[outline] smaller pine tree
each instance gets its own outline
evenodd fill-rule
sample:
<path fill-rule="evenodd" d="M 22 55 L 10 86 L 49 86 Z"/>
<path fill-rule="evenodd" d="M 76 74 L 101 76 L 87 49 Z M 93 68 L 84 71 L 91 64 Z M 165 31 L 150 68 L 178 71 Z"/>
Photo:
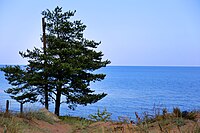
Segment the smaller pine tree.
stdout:
<path fill-rule="evenodd" d="M 23 110 L 23 104 L 29 102 L 31 102 L 32 103 L 37 101 L 37 97 L 38 95 L 36 89 L 33 87 L 28 83 L 28 78 L 29 80 L 30 75 L 28 75 L 27 70 L 24 68 L 23 70 L 20 66 L 16 65 L 18 66 L 7 66 L 3 68 L 1 68 L 1 71 L 5 72 L 5 76 L 9 83 L 9 84 L 13 86 L 4 91 L 9 94 L 10 94 L 10 97 L 20 103 L 20 111 L 22 114 Z"/>

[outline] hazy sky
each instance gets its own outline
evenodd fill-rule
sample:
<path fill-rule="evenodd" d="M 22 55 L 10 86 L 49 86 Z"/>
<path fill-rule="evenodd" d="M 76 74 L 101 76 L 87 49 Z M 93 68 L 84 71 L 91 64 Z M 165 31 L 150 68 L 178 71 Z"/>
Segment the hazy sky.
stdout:
<path fill-rule="evenodd" d="M 57 0 L 0 0 L 0 64 L 26 64 L 26 59 L 21 58 L 18 52 L 35 47 L 42 47 L 42 43 L 40 41 L 40 37 L 42 33 L 41 28 L 41 12 L 46 9 L 52 10 L 57 6 L 63 7 L 63 11 L 76 10 L 75 18 L 81 20 L 87 27 L 85 33 L 86 38 L 102 42 L 98 50 L 102 50 L 105 55 L 105 58 L 112 60 L 112 65 L 129 65 L 150 66 L 154 65 L 158 66 L 163 65 L 172 66 L 200 66 L 200 0 L 83 0 Z"/>

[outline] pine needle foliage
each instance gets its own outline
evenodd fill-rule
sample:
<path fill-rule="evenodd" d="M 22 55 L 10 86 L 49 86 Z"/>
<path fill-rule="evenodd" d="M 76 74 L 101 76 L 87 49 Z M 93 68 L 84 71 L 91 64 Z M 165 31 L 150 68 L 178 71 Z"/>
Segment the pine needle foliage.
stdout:
<path fill-rule="evenodd" d="M 27 69 L 23 70 L 19 68 L 19 72 L 14 72 L 10 70 L 5 71 L 7 68 L 3 69 L 7 77 L 8 74 L 12 75 L 14 73 L 18 74 L 23 73 L 27 78 L 23 78 L 17 77 L 17 82 L 19 79 L 23 82 L 27 82 L 27 86 L 22 87 L 29 91 L 33 88 L 33 92 L 36 92 L 37 100 L 43 103 L 47 102 L 47 99 L 55 104 L 55 114 L 58 115 L 60 114 L 60 107 L 61 103 L 66 103 L 70 109 L 74 109 L 78 104 L 87 106 L 86 105 L 94 103 L 106 96 L 107 94 L 104 93 L 96 94 L 93 88 L 90 87 L 90 83 L 103 80 L 106 75 L 104 74 L 98 74 L 93 72 L 105 66 L 111 62 L 108 60 L 103 60 L 103 52 L 94 50 L 102 43 L 100 42 L 96 42 L 93 40 L 86 39 L 83 34 L 86 27 L 80 20 L 72 20 L 72 18 L 75 14 L 76 11 L 71 11 L 63 12 L 61 7 L 56 7 L 53 11 L 47 10 L 43 11 L 42 14 L 46 21 L 45 25 L 46 27 L 46 49 L 40 48 L 34 48 L 33 50 L 29 50 L 29 49 L 25 52 L 20 52 L 20 55 L 24 58 L 28 59 Z M 46 84 L 49 89 L 44 89 Z M 19 85 L 25 84 L 20 82 L 19 82 Z M 12 79 L 7 78 L 9 82 Z M 11 70 L 14 66 L 10 66 Z M 19 90 L 23 90 L 20 87 Z M 9 92 L 8 90 L 5 92 Z"/>

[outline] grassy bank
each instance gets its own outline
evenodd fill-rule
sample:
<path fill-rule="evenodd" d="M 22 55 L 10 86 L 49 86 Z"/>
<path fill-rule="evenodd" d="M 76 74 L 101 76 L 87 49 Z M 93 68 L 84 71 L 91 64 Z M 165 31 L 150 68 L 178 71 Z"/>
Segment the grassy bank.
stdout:
<path fill-rule="evenodd" d="M 21 114 L 16 114 L 0 112 L 0 132 L 7 133 L 23 133 L 27 132 L 32 133 L 55 133 L 53 132 L 62 133 L 112 133 L 110 132 L 120 133 L 124 132 L 125 133 L 160 133 L 158 132 L 168 133 L 172 132 L 185 133 L 191 132 L 192 133 L 200 133 L 200 115 L 199 111 L 189 111 L 191 112 L 183 111 L 183 112 L 178 108 L 174 108 L 172 113 L 168 113 L 166 109 L 164 109 L 158 114 L 152 115 L 148 115 L 146 112 L 142 117 L 135 113 L 137 120 L 131 120 L 128 118 L 123 117 L 119 117 L 119 121 L 112 121 L 109 119 L 110 113 L 106 112 L 105 110 L 101 112 L 99 111 L 95 114 L 91 115 L 90 120 L 84 118 L 65 116 L 58 117 L 49 112 L 45 110 L 35 111 L 31 111 Z"/>

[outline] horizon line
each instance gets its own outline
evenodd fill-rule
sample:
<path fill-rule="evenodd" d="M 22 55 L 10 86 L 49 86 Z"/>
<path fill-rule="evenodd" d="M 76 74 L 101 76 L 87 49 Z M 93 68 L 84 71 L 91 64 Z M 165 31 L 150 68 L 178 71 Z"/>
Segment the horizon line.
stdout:
<path fill-rule="evenodd" d="M 125 67 L 200 67 L 200 65 L 108 65 L 106 66 L 110 66 Z M 20 65 L 26 65 L 24 64 L 0 64 L 0 66 L 7 66 L 5 65 L 9 66 Z"/>

